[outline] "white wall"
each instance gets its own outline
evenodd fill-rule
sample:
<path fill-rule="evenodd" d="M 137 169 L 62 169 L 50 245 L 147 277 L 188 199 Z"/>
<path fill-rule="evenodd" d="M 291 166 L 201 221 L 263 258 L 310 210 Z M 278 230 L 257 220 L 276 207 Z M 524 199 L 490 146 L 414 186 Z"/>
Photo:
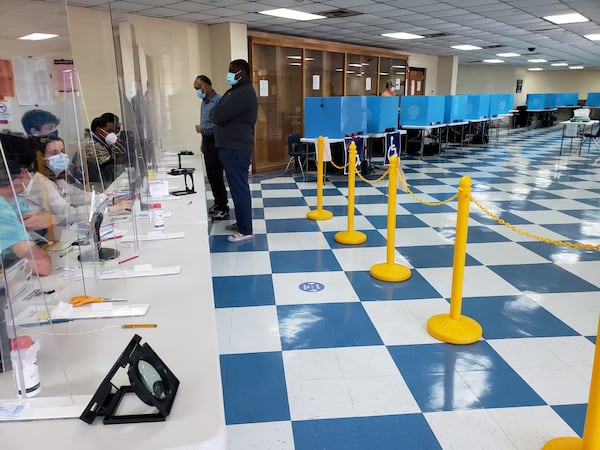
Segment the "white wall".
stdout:
<path fill-rule="evenodd" d="M 424 95 L 438 95 L 438 57 L 436 56 L 417 54 L 409 54 L 409 66 L 417 68 L 426 68 L 425 79 L 425 90 Z"/>
<path fill-rule="evenodd" d="M 588 92 L 600 92 L 600 70 L 552 70 L 536 72 L 527 71 L 525 67 L 502 65 L 459 65 L 457 85 L 457 94 L 476 93 L 514 93 L 517 79 L 523 79 L 522 93 L 515 95 L 515 105 L 525 104 L 527 93 L 566 92 L 579 92 L 579 99 L 585 99 Z"/>

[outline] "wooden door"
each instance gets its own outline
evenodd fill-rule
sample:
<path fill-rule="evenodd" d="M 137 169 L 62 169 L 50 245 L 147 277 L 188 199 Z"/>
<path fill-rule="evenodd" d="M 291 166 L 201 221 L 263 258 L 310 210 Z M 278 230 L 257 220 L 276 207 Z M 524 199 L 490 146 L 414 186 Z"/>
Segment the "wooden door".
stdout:
<path fill-rule="evenodd" d="M 408 90 L 407 95 L 424 95 L 425 91 L 425 68 L 415 68 L 411 67 L 409 73 L 409 77 Z"/>

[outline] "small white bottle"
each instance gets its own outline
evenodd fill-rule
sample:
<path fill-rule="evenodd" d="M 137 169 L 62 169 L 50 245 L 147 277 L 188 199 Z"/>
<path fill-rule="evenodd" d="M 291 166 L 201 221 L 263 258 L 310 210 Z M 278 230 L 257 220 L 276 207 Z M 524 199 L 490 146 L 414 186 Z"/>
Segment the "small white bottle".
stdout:
<path fill-rule="evenodd" d="M 24 390 L 25 397 L 33 397 L 40 393 L 41 387 L 38 365 L 37 364 L 37 354 L 39 350 L 39 343 L 32 340 L 30 336 L 26 335 L 11 339 L 11 359 L 14 377 L 18 395 L 22 398 Z M 24 387 L 21 384 L 22 380 Z"/>
<path fill-rule="evenodd" d="M 164 229 L 165 223 L 164 225 L 164 220 L 163 211 L 160 203 L 154 203 L 153 206 L 153 223 L 154 227 L 156 230 L 160 230 Z"/>

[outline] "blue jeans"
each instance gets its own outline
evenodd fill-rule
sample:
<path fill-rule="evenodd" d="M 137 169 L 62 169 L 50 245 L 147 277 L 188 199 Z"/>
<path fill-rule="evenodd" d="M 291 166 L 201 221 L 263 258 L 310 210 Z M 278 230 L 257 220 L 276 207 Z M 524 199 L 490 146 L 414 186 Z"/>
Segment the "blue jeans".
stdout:
<path fill-rule="evenodd" d="M 253 234 L 252 223 L 252 215 L 251 196 L 248 179 L 248 170 L 251 160 L 252 152 L 237 149 L 225 148 L 218 148 L 219 158 L 224 169 L 227 179 L 234 205 L 237 225 L 240 233 L 248 235 Z"/>

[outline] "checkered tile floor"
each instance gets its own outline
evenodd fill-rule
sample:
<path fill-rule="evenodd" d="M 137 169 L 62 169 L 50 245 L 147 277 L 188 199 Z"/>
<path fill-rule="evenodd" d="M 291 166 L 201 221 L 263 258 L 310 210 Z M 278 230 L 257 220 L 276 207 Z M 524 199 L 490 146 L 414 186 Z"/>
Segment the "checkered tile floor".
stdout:
<path fill-rule="evenodd" d="M 395 261 L 411 268 L 412 278 L 402 283 L 376 281 L 368 274 L 371 265 L 385 261 L 387 185 L 356 182 L 355 228 L 367 234 L 367 243 L 355 246 L 338 245 L 333 234 L 347 228 L 347 178 L 332 175 L 324 189 L 324 207 L 335 214 L 332 220 L 315 222 L 304 217 L 316 204 L 316 183 L 289 176 L 252 178 L 255 239 L 234 245 L 226 241 L 225 221 L 213 223 L 210 234 L 211 259 L 229 450 L 400 449 L 539 449 L 552 437 L 582 435 L 590 382 L 600 303 L 600 252 L 571 249 L 536 241 L 495 222 L 471 203 L 462 313 L 477 320 L 483 327 L 483 339 L 473 345 L 457 346 L 439 342 L 426 333 L 426 320 L 434 314 L 448 313 L 457 202 L 438 207 L 423 206 L 405 193 L 398 192 Z M 445 199 L 455 192 L 461 176 L 468 175 L 473 179 L 473 197 L 505 220 L 526 231 L 554 239 L 600 244 L 600 169 L 595 152 L 558 156 L 560 129 L 516 130 L 485 147 L 473 147 L 423 159 L 401 158 L 408 184 L 419 197 L 430 202 Z"/>

